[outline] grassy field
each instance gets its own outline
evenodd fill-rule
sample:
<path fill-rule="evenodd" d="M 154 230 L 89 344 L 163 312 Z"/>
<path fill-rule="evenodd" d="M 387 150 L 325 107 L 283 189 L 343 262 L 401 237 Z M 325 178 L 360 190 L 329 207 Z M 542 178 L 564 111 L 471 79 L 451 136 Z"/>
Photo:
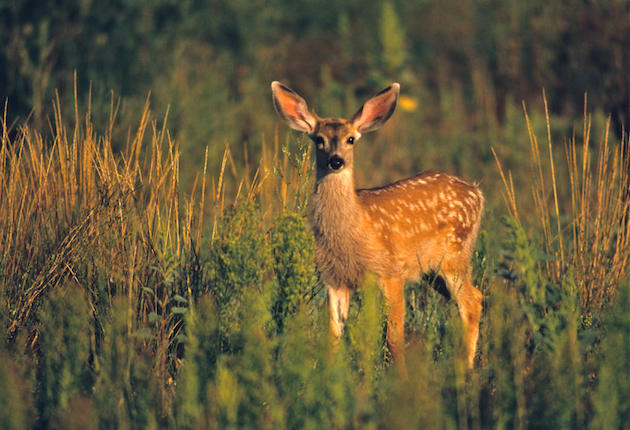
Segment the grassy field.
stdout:
<path fill-rule="evenodd" d="M 371 278 L 353 301 L 347 329 L 337 352 L 331 349 L 325 291 L 313 264 L 314 244 L 309 225 L 309 200 L 313 185 L 310 143 L 289 133 L 255 138 L 256 156 L 227 146 L 206 148 L 196 164 L 182 164 L 180 154 L 191 150 L 170 138 L 165 117 L 153 118 L 147 101 L 133 130 L 120 129 L 113 103 L 105 126 L 95 126 L 89 105 L 67 114 L 57 102 L 49 131 L 25 126 L 15 131 L 3 120 L 0 154 L 0 318 L 7 337 L 0 345 L 0 428 L 439 428 L 627 428 L 630 418 L 630 284 L 627 279 L 630 248 L 628 140 L 616 141 L 603 115 L 584 110 L 583 122 L 565 136 L 566 124 L 555 125 L 544 109 L 529 114 L 510 106 L 505 124 L 470 136 L 461 131 L 456 109 L 443 116 L 443 123 L 420 141 L 415 124 L 426 123 L 409 103 L 378 136 L 365 136 L 359 149 L 358 184 L 366 186 L 383 184 L 422 169 L 439 168 L 480 182 L 489 203 L 474 256 L 474 278 L 485 297 L 476 369 L 467 371 L 459 340 L 460 324 L 455 305 L 436 292 L 441 281 L 431 276 L 407 288 L 407 380 L 398 375 L 386 348 L 383 298 Z"/>

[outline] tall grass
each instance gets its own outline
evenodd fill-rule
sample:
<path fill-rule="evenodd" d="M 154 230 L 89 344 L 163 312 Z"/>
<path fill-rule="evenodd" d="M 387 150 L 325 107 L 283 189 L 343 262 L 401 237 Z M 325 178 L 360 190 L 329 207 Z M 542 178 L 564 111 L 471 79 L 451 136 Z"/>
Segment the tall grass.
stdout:
<path fill-rule="evenodd" d="M 124 297 L 126 304 L 124 331 L 126 337 L 140 336 L 143 347 L 154 349 L 156 375 L 161 385 L 166 383 L 174 365 L 172 350 L 183 325 L 176 297 L 187 294 L 188 283 L 196 277 L 193 261 L 198 250 L 201 224 L 194 196 L 189 197 L 184 205 L 179 185 L 179 155 L 165 128 L 159 129 L 150 119 L 149 104 L 145 104 L 138 127 L 132 133 L 122 154 L 114 154 L 111 137 L 116 118 L 116 105 L 111 105 L 109 127 L 101 137 L 95 133 L 88 104 L 86 115 L 81 118 L 75 106 L 75 122 L 70 130 L 62 121 L 61 105 L 56 101 L 52 142 L 45 142 L 41 134 L 26 125 L 10 136 L 7 123 L 3 122 L 2 146 L 0 152 L 0 246 L 3 251 L 3 306 L 7 311 L 7 333 L 10 343 L 25 336 L 29 350 L 40 351 L 38 369 L 58 345 L 45 346 L 52 340 L 45 330 L 59 330 L 57 316 L 74 312 L 60 305 L 53 315 L 41 307 L 55 291 L 79 290 L 88 303 L 75 312 L 91 316 L 89 341 L 83 345 L 84 363 L 93 372 L 100 367 L 99 360 L 103 338 L 109 336 L 106 320 L 117 297 Z M 192 268 L 185 279 L 178 278 L 176 271 L 183 263 Z M 42 409 L 41 423 L 48 423 L 49 414 Z M 46 398 L 40 402 L 48 408 L 56 405 Z M 60 360 L 82 361 L 66 355 Z M 71 337 L 82 330 L 69 328 L 76 331 L 65 335 Z"/>
<path fill-rule="evenodd" d="M 546 131 L 546 148 L 541 151 L 541 146 L 527 111 L 524 107 L 530 146 L 531 195 L 536 217 L 522 222 L 535 222 L 537 230 L 541 232 L 543 248 L 548 257 L 543 265 L 548 278 L 558 283 L 569 273 L 579 292 L 582 308 L 588 313 L 598 313 L 610 303 L 620 283 L 627 278 L 630 259 L 630 153 L 628 147 L 628 135 L 624 134 L 620 142 L 610 142 L 610 120 L 608 120 L 597 145 L 592 144 L 591 127 L 592 121 L 587 109 L 587 100 L 585 95 L 583 126 L 581 138 L 574 134 L 564 141 L 564 163 L 557 158 L 557 145 L 552 142 L 546 96 L 543 91 Z M 495 157 L 503 182 L 506 205 L 509 212 L 520 223 L 524 217 L 520 214 L 516 191 L 510 174 L 505 172 L 495 152 Z"/>
<path fill-rule="evenodd" d="M 516 190 L 504 171 L 509 217 L 491 235 L 483 228 L 474 258 L 474 277 L 485 298 L 477 367 L 469 372 L 460 353 L 461 328 L 455 304 L 438 294 L 439 281 L 430 277 L 407 288 L 407 378 L 402 378 L 391 364 L 385 341 L 384 300 L 372 279 L 353 298 L 346 330 L 337 348 L 332 348 L 324 290 L 315 270 L 307 212 L 312 184 L 310 150 L 305 140 L 262 140 L 260 164 L 236 163 L 228 147 L 220 160 L 204 160 L 221 166 L 217 172 L 202 169 L 190 191 L 182 188 L 178 146 L 151 117 L 148 102 L 121 153 L 115 153 L 116 104 L 111 106 L 109 126 L 99 135 L 92 124 L 89 104 L 83 116 L 75 106 L 74 125 L 63 124 L 58 101 L 51 142 L 27 125 L 15 131 L 4 120 L 0 156 L 0 286 L 2 301 L 0 316 L 8 338 L 0 344 L 0 425 L 5 428 L 451 428 L 602 427 L 622 425 L 628 412 L 625 402 L 629 364 L 627 327 L 629 287 L 621 269 L 627 237 L 627 206 L 624 179 L 625 152 L 611 156 L 612 145 L 602 145 L 591 169 L 589 144 L 580 152 L 573 137 L 565 148 L 572 174 L 555 165 L 550 186 L 546 157 L 533 157 L 533 168 L 545 182 L 534 183 L 534 195 L 540 209 L 534 223 L 519 210 Z M 601 280 L 608 282 L 601 301 L 584 302 L 584 292 Z M 599 324 L 583 324 L 596 307 Z M 529 125 L 533 154 L 542 153 Z M 608 188 L 601 201 L 596 198 L 603 183 Z"/>

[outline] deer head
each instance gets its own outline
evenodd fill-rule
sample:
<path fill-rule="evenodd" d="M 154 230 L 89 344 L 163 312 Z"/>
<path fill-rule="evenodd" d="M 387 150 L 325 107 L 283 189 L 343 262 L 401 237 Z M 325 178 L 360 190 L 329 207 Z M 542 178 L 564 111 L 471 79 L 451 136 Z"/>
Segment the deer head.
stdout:
<path fill-rule="evenodd" d="M 352 171 L 354 146 L 358 141 L 363 133 L 375 130 L 385 123 L 392 115 L 396 107 L 398 99 L 400 84 L 394 83 L 377 94 L 363 105 L 350 119 L 336 118 L 320 118 L 309 108 L 305 100 L 292 90 L 275 80 L 271 85 L 274 106 L 279 115 L 284 119 L 291 128 L 306 133 L 316 145 L 316 162 L 318 178 L 331 174 Z"/>

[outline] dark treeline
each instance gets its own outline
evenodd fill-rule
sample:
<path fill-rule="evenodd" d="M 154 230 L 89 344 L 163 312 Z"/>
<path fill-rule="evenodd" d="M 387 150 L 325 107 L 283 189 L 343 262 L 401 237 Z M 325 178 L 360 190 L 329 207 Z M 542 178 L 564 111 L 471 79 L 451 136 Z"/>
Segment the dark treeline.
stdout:
<path fill-rule="evenodd" d="M 331 92 L 343 88 L 357 97 L 372 92 L 392 78 L 400 81 L 411 92 L 424 88 L 436 99 L 445 87 L 457 86 L 471 103 L 470 110 L 476 109 L 474 93 L 489 93 L 498 123 L 505 119 L 506 103 L 534 97 L 545 86 L 554 114 L 580 114 L 584 91 L 592 104 L 611 114 L 615 131 L 627 126 L 630 115 L 630 82 L 627 49 L 630 44 L 630 4 L 627 0 L 546 2 L 509 0 L 392 2 L 364 1 L 224 1 L 160 0 L 148 2 L 134 0 L 105 2 L 65 0 L 51 2 L 2 0 L 0 4 L 0 86 L 3 98 L 8 98 L 8 118 L 23 120 L 31 113 L 33 120 L 46 122 L 55 88 L 66 98 L 72 97 L 73 71 L 77 71 L 79 96 L 86 97 L 90 83 L 104 95 L 112 91 L 127 101 L 144 100 L 150 90 L 159 103 L 172 104 L 172 129 L 188 128 L 186 138 L 198 144 L 216 132 L 231 140 L 245 139 L 262 128 L 244 108 L 267 94 L 270 79 L 286 79 L 295 87 L 313 95 L 332 81 Z M 231 123 L 226 137 L 218 124 L 193 131 L 186 124 L 195 120 L 190 110 L 201 110 L 205 116 L 217 110 L 239 118 L 236 128 Z"/>

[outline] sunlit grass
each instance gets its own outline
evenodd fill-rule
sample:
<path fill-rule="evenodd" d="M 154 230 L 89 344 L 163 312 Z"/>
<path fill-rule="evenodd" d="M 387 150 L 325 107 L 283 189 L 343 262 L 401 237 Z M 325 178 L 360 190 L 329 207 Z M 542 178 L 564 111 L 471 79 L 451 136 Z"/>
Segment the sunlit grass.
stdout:
<path fill-rule="evenodd" d="M 600 311 L 611 302 L 620 283 L 627 278 L 630 259 L 630 152 L 628 148 L 628 135 L 623 135 L 621 142 L 610 142 L 610 120 L 606 124 L 604 131 L 597 144 L 592 144 L 591 127 L 592 121 L 588 113 L 585 96 L 583 128 L 579 137 L 576 132 L 563 142 L 563 159 L 559 159 L 556 153 L 560 145 L 552 142 L 549 116 L 546 110 L 546 146 L 542 149 L 525 108 L 525 116 L 530 145 L 531 189 L 517 191 L 510 172 L 505 172 L 496 154 L 495 158 L 503 181 L 506 210 L 520 222 L 535 222 L 536 231 L 540 231 L 543 248 L 548 257 L 542 264 L 549 279 L 559 284 L 566 275 L 571 278 L 579 292 L 582 307 L 587 314 Z M 519 205 L 531 196 L 536 217 L 521 216 Z M 545 110 L 548 102 L 543 92 Z"/>
<path fill-rule="evenodd" d="M 627 290 L 628 228 L 627 141 L 614 146 L 604 134 L 600 146 L 592 146 L 587 116 L 582 141 L 573 135 L 565 144 L 566 167 L 548 132 L 545 151 L 539 145 L 528 115 L 523 121 L 529 136 L 532 165 L 531 189 L 518 188 L 500 163 L 496 176 L 505 178 L 506 220 L 502 226 L 488 224 L 497 217 L 485 218 L 474 258 L 474 276 L 485 297 L 476 369 L 468 371 L 461 353 L 461 329 L 456 306 L 433 289 L 440 281 L 431 277 L 407 288 L 407 379 L 398 374 L 386 348 L 383 299 L 373 279 L 353 299 L 346 331 L 337 348 L 332 348 L 324 288 L 314 268 L 308 209 L 313 184 L 311 155 L 307 140 L 260 139 L 260 161 L 238 160 L 227 145 L 218 161 L 208 159 L 217 149 L 207 150 L 190 189 L 183 186 L 178 142 L 171 140 L 164 117 L 159 128 L 146 103 L 125 145 L 111 140 L 117 125 L 115 104 L 111 105 L 110 124 L 101 135 L 94 130 L 89 105 L 82 116 L 76 107 L 73 124 L 64 123 L 58 101 L 50 140 L 28 125 L 11 131 L 4 120 L 0 156 L 0 266 L 1 313 L 8 340 L 0 345 L 0 392 L 0 426 L 8 428 L 41 427 L 292 428 L 460 428 L 529 427 L 576 428 L 622 422 L 628 411 L 621 401 L 628 388 L 618 381 L 628 376 L 627 331 Z M 485 186 L 484 193 L 496 202 L 499 190 Z M 522 208 L 536 207 L 533 217 Z M 521 203 L 532 192 L 533 203 Z"/>

